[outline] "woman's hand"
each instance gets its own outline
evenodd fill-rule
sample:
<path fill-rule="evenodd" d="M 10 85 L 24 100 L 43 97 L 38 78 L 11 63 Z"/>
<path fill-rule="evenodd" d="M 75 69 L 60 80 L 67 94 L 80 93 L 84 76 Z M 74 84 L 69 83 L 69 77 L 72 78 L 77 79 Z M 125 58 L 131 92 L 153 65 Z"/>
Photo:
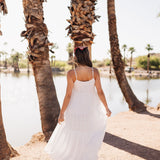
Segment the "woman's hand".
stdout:
<path fill-rule="evenodd" d="M 61 112 L 58 118 L 58 123 L 61 124 L 61 122 L 65 121 L 64 120 L 64 114 L 62 113 Z"/>
<path fill-rule="evenodd" d="M 108 109 L 106 111 L 107 113 L 105 114 L 109 117 L 110 117 L 112 112 Z"/>

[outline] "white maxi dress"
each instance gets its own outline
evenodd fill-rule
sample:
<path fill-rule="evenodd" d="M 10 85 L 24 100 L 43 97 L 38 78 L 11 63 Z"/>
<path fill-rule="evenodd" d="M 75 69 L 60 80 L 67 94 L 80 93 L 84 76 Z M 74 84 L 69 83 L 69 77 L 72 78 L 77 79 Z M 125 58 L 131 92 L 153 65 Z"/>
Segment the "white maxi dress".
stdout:
<path fill-rule="evenodd" d="M 54 160 L 98 160 L 98 152 L 101 146 L 105 133 L 106 126 L 107 122 L 107 118 L 105 108 L 101 102 L 98 96 L 95 86 L 94 72 L 92 67 L 92 79 L 87 81 L 81 81 L 77 80 L 77 74 L 75 69 L 76 80 L 73 87 L 70 101 L 64 113 L 64 120 L 61 124 L 57 123 L 57 125 L 44 149 L 50 156 Z"/>

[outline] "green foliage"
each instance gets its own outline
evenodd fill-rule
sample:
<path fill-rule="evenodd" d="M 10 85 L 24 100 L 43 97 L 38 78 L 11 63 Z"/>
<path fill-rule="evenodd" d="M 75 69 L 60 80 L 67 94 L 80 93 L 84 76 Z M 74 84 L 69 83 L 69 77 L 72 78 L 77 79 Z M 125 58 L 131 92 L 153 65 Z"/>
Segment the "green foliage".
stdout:
<path fill-rule="evenodd" d="M 131 54 L 135 52 L 136 51 L 134 47 L 130 47 L 128 50 Z"/>
<path fill-rule="evenodd" d="M 68 70 L 72 68 L 72 66 L 70 65 L 68 65 L 67 61 L 63 61 L 57 60 L 54 62 L 54 60 L 52 64 L 51 62 L 51 67 L 54 67 L 59 68 L 63 70 Z M 54 65 L 55 63 L 55 67 Z"/>
<path fill-rule="evenodd" d="M 147 44 L 147 46 L 145 48 L 148 52 L 154 49 L 153 48 L 150 44 Z"/>
<path fill-rule="evenodd" d="M 150 62 L 151 68 L 155 69 L 159 69 L 160 62 L 160 58 L 158 58 L 155 56 L 151 56 L 150 58 Z"/>
<path fill-rule="evenodd" d="M 140 56 L 136 58 L 136 63 L 137 67 L 145 69 L 147 69 L 147 56 Z M 159 58 L 155 56 L 151 56 L 150 59 L 150 68 L 153 69 L 159 69 L 160 63 L 160 58 Z"/>
<path fill-rule="evenodd" d="M 110 64 L 110 59 L 106 58 L 108 59 L 101 60 L 103 61 L 93 60 L 92 62 L 95 67 L 100 67 L 109 66 Z"/>
<path fill-rule="evenodd" d="M 28 64 L 27 60 L 28 62 L 27 58 L 25 59 L 21 59 L 19 62 L 19 68 L 27 68 L 27 62 Z"/>
<path fill-rule="evenodd" d="M 74 48 L 74 44 L 70 42 L 69 42 L 66 48 L 66 51 L 69 53 L 73 53 Z"/>

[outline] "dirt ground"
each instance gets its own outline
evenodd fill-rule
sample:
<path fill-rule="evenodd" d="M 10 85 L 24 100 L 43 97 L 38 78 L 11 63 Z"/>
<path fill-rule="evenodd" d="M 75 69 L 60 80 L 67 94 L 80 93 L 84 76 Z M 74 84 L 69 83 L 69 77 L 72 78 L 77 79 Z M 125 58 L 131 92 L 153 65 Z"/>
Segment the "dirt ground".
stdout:
<path fill-rule="evenodd" d="M 100 150 L 98 154 L 99 156 L 99 160 L 160 160 L 160 111 L 155 110 L 150 108 L 144 113 L 139 114 L 129 111 L 120 113 L 115 116 L 108 118 L 106 131 L 102 145 Z M 51 160 L 47 154 L 43 150 L 45 145 L 44 138 L 42 133 L 38 133 L 32 137 L 31 141 L 26 144 L 26 145 L 15 148 L 21 156 L 11 158 L 11 160 Z"/>

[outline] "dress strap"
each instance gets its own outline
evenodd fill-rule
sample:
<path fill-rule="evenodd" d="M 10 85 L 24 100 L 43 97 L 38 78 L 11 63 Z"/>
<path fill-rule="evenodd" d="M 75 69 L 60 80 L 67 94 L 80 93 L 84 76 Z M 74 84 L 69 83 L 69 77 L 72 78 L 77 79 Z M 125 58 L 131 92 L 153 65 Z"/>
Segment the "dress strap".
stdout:
<path fill-rule="evenodd" d="M 74 70 L 76 79 L 77 79 L 77 74 L 75 68 Z"/>
<path fill-rule="evenodd" d="M 94 70 L 92 66 L 92 76 L 94 79 Z"/>

